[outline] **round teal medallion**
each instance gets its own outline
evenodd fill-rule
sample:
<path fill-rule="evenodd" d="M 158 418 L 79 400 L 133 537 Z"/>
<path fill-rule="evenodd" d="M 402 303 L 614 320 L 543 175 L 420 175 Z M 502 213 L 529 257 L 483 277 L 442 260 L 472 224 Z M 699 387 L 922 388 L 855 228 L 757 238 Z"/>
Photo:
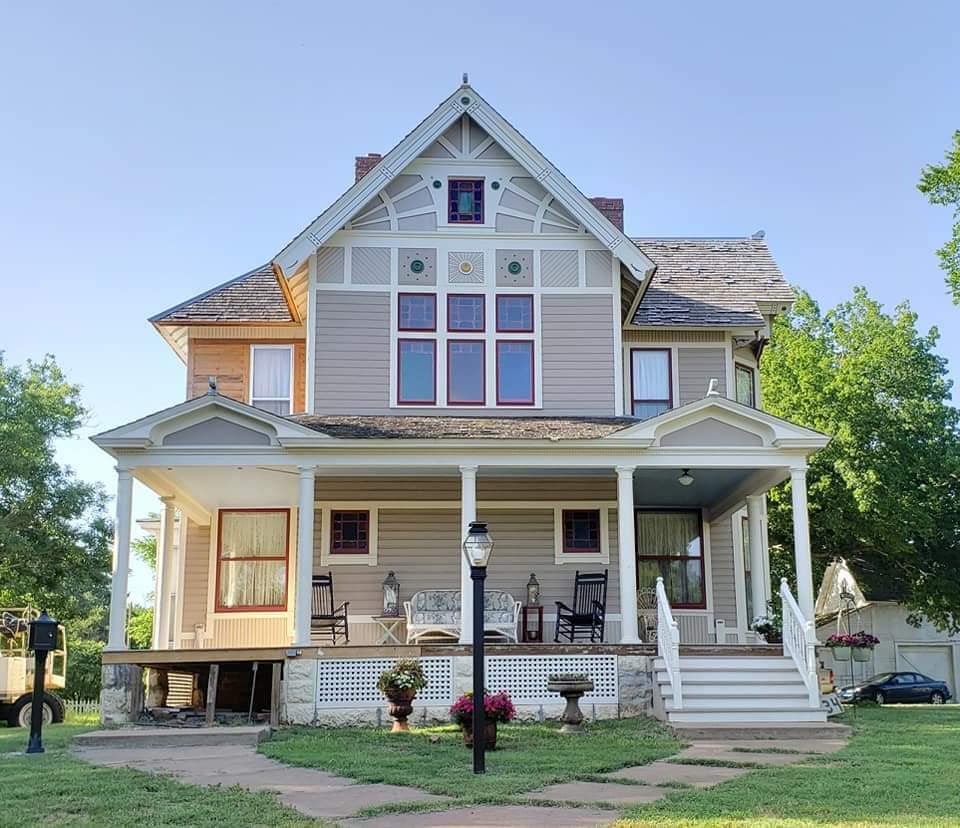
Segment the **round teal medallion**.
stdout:
<path fill-rule="evenodd" d="M 518 275 L 522 270 L 522 266 L 520 262 L 513 260 L 508 265 L 508 272 L 513 275 Z"/>
<path fill-rule="evenodd" d="M 422 260 L 418 259 L 414 259 L 410 264 L 410 271 L 416 274 L 422 273 L 425 269 L 425 264 Z"/>

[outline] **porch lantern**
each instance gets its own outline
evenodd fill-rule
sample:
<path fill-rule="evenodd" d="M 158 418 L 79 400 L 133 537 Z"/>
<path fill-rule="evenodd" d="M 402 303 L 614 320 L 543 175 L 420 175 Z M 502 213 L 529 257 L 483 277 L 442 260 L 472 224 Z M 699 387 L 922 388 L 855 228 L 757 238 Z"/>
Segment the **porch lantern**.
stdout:
<path fill-rule="evenodd" d="M 42 738 L 42 729 L 44 709 L 44 683 L 48 653 L 57 649 L 59 623 L 48 615 L 45 609 L 37 618 L 30 622 L 28 646 L 35 654 L 35 660 L 33 682 L 33 695 L 31 711 L 31 727 L 26 754 L 43 753 Z"/>
<path fill-rule="evenodd" d="M 383 608 L 382 615 L 385 617 L 397 617 L 399 614 L 399 592 L 400 584 L 393 571 L 389 571 L 388 574 L 382 583 L 383 593 Z"/>
<path fill-rule="evenodd" d="M 541 592 L 540 585 L 534 573 L 531 573 L 530 578 L 526 586 L 527 604 L 529 606 L 535 606 L 539 604 L 539 599 Z"/>
<path fill-rule="evenodd" d="M 463 551 L 466 559 L 470 566 L 470 576 L 473 583 L 473 646 L 473 700 L 472 723 L 473 745 L 473 770 L 475 774 L 485 773 L 485 729 L 484 690 L 485 684 L 484 665 L 484 584 L 486 576 L 486 569 L 494 544 L 488 532 L 486 522 L 473 521 L 469 525 L 468 533 L 463 543 Z"/>
<path fill-rule="evenodd" d="M 684 469 L 681 475 L 677 478 L 677 482 L 681 485 L 686 486 L 690 486 L 695 482 L 695 478 L 689 473 L 689 469 Z"/>

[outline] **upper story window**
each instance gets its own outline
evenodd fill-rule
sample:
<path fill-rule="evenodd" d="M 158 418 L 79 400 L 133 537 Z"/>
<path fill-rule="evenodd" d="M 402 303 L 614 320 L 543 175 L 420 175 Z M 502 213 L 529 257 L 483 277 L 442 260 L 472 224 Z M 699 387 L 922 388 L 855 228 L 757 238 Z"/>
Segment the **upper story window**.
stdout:
<path fill-rule="evenodd" d="M 642 419 L 648 419 L 666 411 L 672 406 L 672 379 L 671 354 L 668 349 L 631 349 L 631 362 L 632 416 Z"/>
<path fill-rule="evenodd" d="M 436 341 L 432 339 L 400 339 L 398 343 L 398 403 L 408 405 L 413 404 L 432 405 L 436 404 Z"/>
<path fill-rule="evenodd" d="M 398 331 L 436 331 L 436 295 L 427 293 L 401 293 L 398 297 Z"/>
<path fill-rule="evenodd" d="M 251 364 L 250 401 L 253 406 L 284 417 L 292 412 L 293 345 L 252 345 L 251 350 Z"/>
<path fill-rule="evenodd" d="M 736 392 L 736 400 L 740 403 L 752 407 L 756 407 L 756 373 L 754 368 L 738 363 L 735 366 Z"/>
<path fill-rule="evenodd" d="M 468 340 L 454 339 L 447 342 L 447 399 L 449 404 L 470 405 L 482 405 L 486 402 L 485 385 L 485 343 L 481 340 Z"/>
<path fill-rule="evenodd" d="M 483 295 L 450 294 L 447 298 L 447 328 L 449 332 L 483 332 L 485 328 L 485 299 Z"/>
<path fill-rule="evenodd" d="M 448 223 L 466 224 L 482 224 L 484 220 L 483 207 L 483 201 L 484 179 L 448 179 Z"/>
<path fill-rule="evenodd" d="M 497 295 L 496 300 L 496 327 L 498 332 L 533 332 L 534 328 L 533 321 L 533 295 Z"/>
<path fill-rule="evenodd" d="M 532 405 L 534 401 L 534 343 L 529 340 L 498 340 L 496 344 L 496 384 L 498 405 Z"/>
<path fill-rule="evenodd" d="M 220 510 L 217 550 L 217 597 L 216 606 L 218 611 L 261 610 L 286 610 L 287 559 L 289 543 L 289 510 L 254 509 L 250 510 Z"/>

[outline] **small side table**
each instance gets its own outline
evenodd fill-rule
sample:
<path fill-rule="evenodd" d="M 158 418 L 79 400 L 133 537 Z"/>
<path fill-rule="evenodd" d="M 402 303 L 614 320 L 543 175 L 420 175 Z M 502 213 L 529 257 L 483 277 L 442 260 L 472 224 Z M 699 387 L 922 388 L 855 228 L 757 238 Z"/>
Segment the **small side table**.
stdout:
<path fill-rule="evenodd" d="M 539 604 L 537 605 L 523 605 L 521 609 L 521 640 L 525 643 L 543 643 L 544 624 L 543 620 L 544 614 L 544 606 Z"/>
<path fill-rule="evenodd" d="M 402 634 L 401 632 L 406 620 L 405 616 L 400 615 L 398 616 L 373 616 L 372 619 L 379 627 L 380 633 L 377 644 L 381 645 L 392 644 L 401 645 L 405 643 L 401 638 Z"/>

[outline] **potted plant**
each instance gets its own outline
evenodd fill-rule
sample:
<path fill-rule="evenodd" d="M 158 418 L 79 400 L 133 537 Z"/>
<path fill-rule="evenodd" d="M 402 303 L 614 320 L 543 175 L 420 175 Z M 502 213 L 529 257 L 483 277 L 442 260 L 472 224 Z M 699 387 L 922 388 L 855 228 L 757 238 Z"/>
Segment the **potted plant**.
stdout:
<path fill-rule="evenodd" d="M 850 636 L 854 641 L 852 648 L 852 655 L 854 660 L 860 662 L 865 662 L 869 661 L 874 647 L 880 643 L 878 638 L 862 630 Z"/>
<path fill-rule="evenodd" d="M 590 692 L 594 689 L 594 682 L 585 673 L 566 673 L 564 674 L 551 674 L 548 678 L 547 690 L 561 695 L 566 701 L 566 707 L 562 716 L 563 725 L 560 730 L 561 733 L 573 733 L 580 732 L 583 715 L 579 707 L 579 700 L 585 693 Z"/>
<path fill-rule="evenodd" d="M 772 615 L 762 615 L 754 618 L 751 628 L 754 632 L 763 637 L 766 642 L 772 644 L 782 643 L 782 631 L 780 625 L 780 619 Z"/>
<path fill-rule="evenodd" d="M 385 671 L 380 675 L 377 686 L 389 702 L 388 713 L 394 720 L 392 732 L 409 731 L 407 720 L 412 712 L 412 702 L 416 695 L 417 691 L 427 686 L 427 682 L 420 664 L 416 659 L 401 659 L 390 669 Z"/>
<path fill-rule="evenodd" d="M 828 637 L 824 643 L 824 646 L 830 649 L 835 660 L 842 661 L 849 660 L 851 656 L 851 650 L 855 645 L 856 640 L 853 635 L 836 633 Z"/>
<path fill-rule="evenodd" d="M 502 722 L 509 722 L 516 716 L 516 710 L 508 693 L 502 692 L 491 694 L 484 692 L 485 730 L 485 749 L 489 750 L 495 748 L 497 740 L 497 723 Z M 463 735 L 464 745 L 468 747 L 473 747 L 473 692 L 467 692 L 458 698 L 450 709 L 451 719 L 460 726 Z"/>

